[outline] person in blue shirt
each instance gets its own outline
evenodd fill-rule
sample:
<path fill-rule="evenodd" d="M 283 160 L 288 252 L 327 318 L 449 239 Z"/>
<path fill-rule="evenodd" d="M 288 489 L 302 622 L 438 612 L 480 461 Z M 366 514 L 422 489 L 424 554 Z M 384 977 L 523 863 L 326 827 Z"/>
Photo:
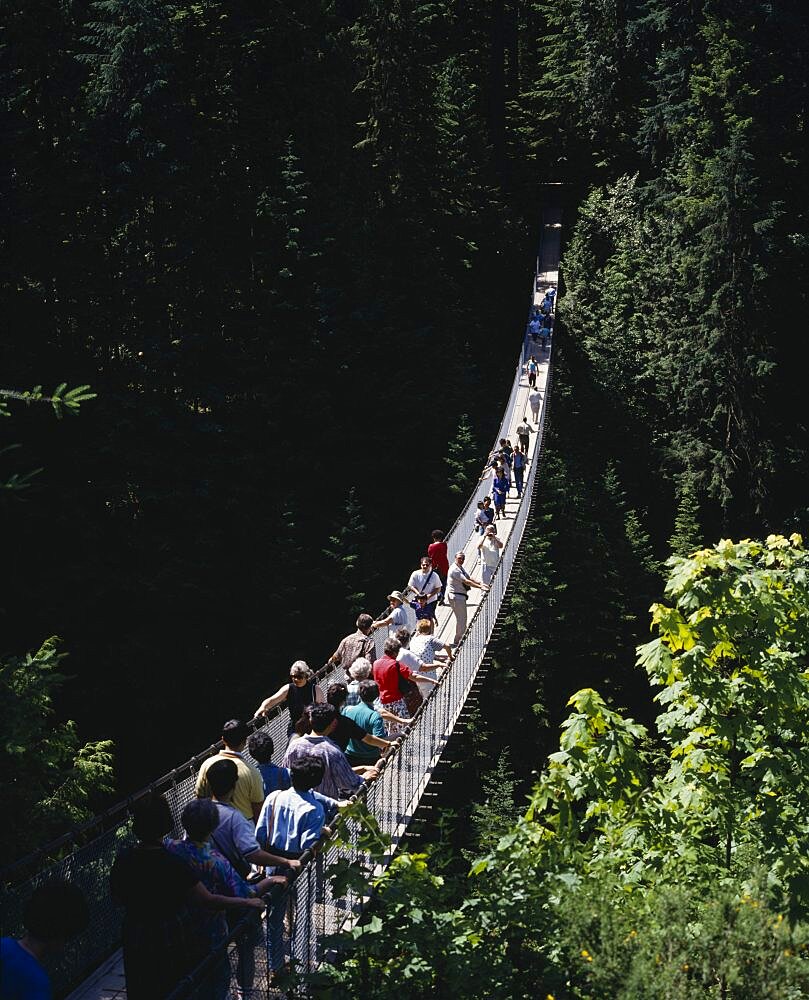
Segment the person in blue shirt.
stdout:
<path fill-rule="evenodd" d="M 262 777 L 265 797 L 277 790 L 284 790 L 291 787 L 291 780 L 289 770 L 273 763 L 274 743 L 270 734 L 264 731 L 257 731 L 248 739 L 248 749 L 250 754 L 256 762 L 257 767 Z"/>
<path fill-rule="evenodd" d="M 89 910 L 84 896 L 78 888 L 62 880 L 53 879 L 45 882 L 36 889 L 24 908 L 23 919 L 25 933 L 19 940 L 4 936 L 0 941 L 0 1000 L 52 1000 L 50 979 L 42 964 L 43 959 L 63 949 L 68 940 L 86 927 L 89 919 Z"/>
<path fill-rule="evenodd" d="M 323 781 L 325 766 L 323 759 L 313 754 L 306 754 L 295 759 L 290 766 L 292 785 L 290 789 L 275 791 L 268 796 L 262 808 L 256 828 L 256 838 L 261 845 L 275 854 L 292 858 L 298 858 L 317 843 L 329 818 L 335 815 L 339 805 L 338 801 L 313 791 Z"/>

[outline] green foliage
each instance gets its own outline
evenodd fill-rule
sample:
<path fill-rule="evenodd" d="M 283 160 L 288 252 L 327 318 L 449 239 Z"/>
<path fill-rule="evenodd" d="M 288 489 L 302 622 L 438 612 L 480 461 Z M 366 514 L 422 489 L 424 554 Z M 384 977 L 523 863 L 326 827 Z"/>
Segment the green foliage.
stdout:
<path fill-rule="evenodd" d="M 464 413 L 458 418 L 456 435 L 448 442 L 446 455 L 444 459 L 448 472 L 448 489 L 450 493 L 460 496 L 467 496 L 471 490 L 480 464 L 480 456 L 468 414 Z"/>
<path fill-rule="evenodd" d="M 66 829 L 90 818 L 105 794 L 113 790 L 112 744 L 109 740 L 80 745 L 74 722 L 54 722 L 54 701 L 66 678 L 58 669 L 66 654 L 58 651 L 58 640 L 52 636 L 35 653 L 17 657 L 5 657 L 0 663 L 0 694 L 4 707 L 0 732 L 0 752 L 5 780 L 4 795 L 10 815 L 26 818 L 24 823 L 5 823 L 2 834 L 3 857 L 8 861 L 35 848 Z"/>
<path fill-rule="evenodd" d="M 49 394 L 43 392 L 41 386 L 35 386 L 32 390 L 22 392 L 6 389 L 0 389 L 0 415 L 9 416 L 8 404 L 3 400 L 11 399 L 23 402 L 29 405 L 33 402 L 43 402 L 50 403 L 57 418 L 61 418 L 65 413 L 69 415 L 78 415 L 81 403 L 96 398 L 96 394 L 88 391 L 89 385 L 78 386 L 72 389 L 67 389 L 67 383 L 61 383 Z"/>
<path fill-rule="evenodd" d="M 50 403 L 57 418 L 61 419 L 65 414 L 77 415 L 82 403 L 96 398 L 96 394 L 88 391 L 90 387 L 85 384 L 68 390 L 66 383 L 61 383 L 49 394 L 43 392 L 41 386 L 36 386 L 31 390 L 22 392 L 8 389 L 0 389 L 0 416 L 10 416 L 8 400 L 22 402 L 28 405 L 35 402 Z M 22 472 L 13 473 L 4 480 L 0 481 L 0 490 L 16 493 L 30 487 L 34 478 L 43 470 L 39 468 Z M 11 445 L 0 449 L 0 455 L 16 449 L 19 445 Z"/>
<path fill-rule="evenodd" d="M 666 593 L 673 605 L 652 608 L 657 637 L 637 651 L 661 706 L 656 736 L 613 709 L 591 688 L 575 693 L 560 742 L 535 787 L 527 813 L 473 864 L 468 885 L 462 889 L 418 856 L 401 855 L 380 882 L 373 918 L 343 940 L 339 967 L 326 970 L 315 995 L 347 998 L 361 987 L 385 995 L 405 977 L 412 996 L 531 997 L 550 995 L 561 1000 L 717 998 L 803 997 L 809 987 L 809 900 L 806 896 L 807 791 L 803 763 L 809 750 L 809 675 L 803 668 L 809 634 L 807 555 L 799 536 L 772 536 L 763 541 L 723 542 L 685 558 L 672 556 Z"/>
<path fill-rule="evenodd" d="M 365 609 L 367 602 L 366 594 L 360 589 L 365 578 L 364 567 L 366 528 L 363 522 L 362 509 L 356 495 L 356 491 L 353 486 L 349 491 L 344 506 L 343 517 L 334 534 L 329 537 L 329 547 L 323 549 L 323 554 L 336 571 L 339 588 L 349 606 L 349 612 L 353 615 L 359 614 Z"/>
<path fill-rule="evenodd" d="M 791 926 L 780 911 L 783 903 L 756 872 L 749 892 L 741 892 L 732 883 L 706 879 L 696 871 L 686 884 L 657 884 L 653 893 L 626 893 L 604 872 L 595 872 L 572 885 L 561 896 L 559 906 L 559 947 L 569 973 L 568 988 L 556 996 L 594 1000 L 608 996 L 623 1000 L 748 1000 L 753 997 L 774 1000 L 804 997 L 809 986 L 809 964 L 806 925 Z"/>
<path fill-rule="evenodd" d="M 471 821 L 476 833 L 476 841 L 479 850 L 487 850 L 493 847 L 514 823 L 519 815 L 516 793 L 517 789 L 509 748 L 505 748 L 498 757 L 494 768 L 484 773 L 481 780 L 481 800 L 473 804 L 471 812 Z"/>

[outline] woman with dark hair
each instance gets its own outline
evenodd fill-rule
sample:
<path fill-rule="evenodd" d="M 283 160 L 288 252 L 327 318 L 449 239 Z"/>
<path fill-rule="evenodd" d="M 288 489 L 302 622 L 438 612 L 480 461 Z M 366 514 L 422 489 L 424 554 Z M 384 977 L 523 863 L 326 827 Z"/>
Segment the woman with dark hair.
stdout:
<path fill-rule="evenodd" d="M 236 907 L 263 909 L 264 903 L 259 899 L 236 899 L 209 892 L 196 872 L 187 864 L 166 849 L 162 840 L 172 830 L 173 822 L 169 806 L 163 797 L 151 794 L 134 804 L 132 828 L 139 843 L 118 855 L 111 872 L 111 888 L 113 899 L 125 908 L 123 927 L 123 948 L 128 1000 L 156 1000 L 169 994 L 178 981 L 208 953 L 210 945 L 189 915 L 192 907 L 202 907 L 209 910 Z"/>

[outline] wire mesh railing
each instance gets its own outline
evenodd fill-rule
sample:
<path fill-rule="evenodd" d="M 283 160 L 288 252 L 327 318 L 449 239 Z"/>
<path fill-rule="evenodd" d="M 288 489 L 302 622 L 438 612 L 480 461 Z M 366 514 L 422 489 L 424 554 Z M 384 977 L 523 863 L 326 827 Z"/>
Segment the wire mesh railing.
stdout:
<path fill-rule="evenodd" d="M 83 980 L 120 946 L 122 915 L 109 894 L 109 874 L 118 851 L 134 842 L 129 823 L 131 805 L 144 795 L 155 792 L 166 796 L 174 819 L 173 837 L 181 836 L 180 816 L 186 804 L 195 797 L 197 774 L 202 762 L 222 747 L 220 743 L 210 747 L 91 822 L 2 871 L 2 918 L 4 933 L 19 933 L 23 903 L 40 883 L 53 877 L 66 879 L 84 889 L 90 908 L 90 924 L 50 967 L 55 995 L 62 995 Z M 523 495 L 489 590 L 477 607 L 453 661 L 393 749 L 382 758 L 380 778 L 362 790 L 367 805 L 395 849 L 414 812 L 467 697 L 501 607 L 528 516 L 544 428 L 545 409 L 543 405 L 533 457 L 526 471 Z M 350 891 L 335 897 L 324 871 L 339 858 L 367 865 L 368 861 L 347 837 L 338 846 L 327 844 L 301 871 L 284 905 L 288 956 L 301 970 L 312 970 L 321 959 L 323 937 L 335 932 L 360 910 L 362 900 Z M 214 987 L 247 932 L 247 921 L 232 932 L 231 941 L 177 988 L 176 997 L 215 996 Z M 490 490 L 489 482 L 478 482 L 445 539 L 449 553 L 465 548 L 474 532 L 477 504 Z M 509 397 L 494 443 L 510 435 L 516 420 L 525 416 L 517 411 L 526 338 L 522 342 Z M 272 735 L 279 763 L 287 743 L 288 712 L 282 704 L 254 727 Z M 271 995 L 272 972 L 263 942 L 255 946 L 256 979 L 252 996 Z M 328 663 L 316 674 L 323 693 L 333 680 L 344 678 L 344 669 Z M 387 630 L 374 633 L 375 654 L 380 657 Z M 415 611 L 405 604 L 409 630 L 415 628 Z M 546 394 L 550 387 L 551 369 L 549 363 Z"/>

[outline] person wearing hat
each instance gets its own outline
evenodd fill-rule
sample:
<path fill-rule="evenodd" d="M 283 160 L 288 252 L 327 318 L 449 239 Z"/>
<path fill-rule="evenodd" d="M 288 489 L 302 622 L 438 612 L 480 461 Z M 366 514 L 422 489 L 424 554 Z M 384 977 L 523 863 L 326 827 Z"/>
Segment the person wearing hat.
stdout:
<path fill-rule="evenodd" d="M 387 617 L 373 622 L 371 626 L 371 631 L 387 626 L 389 631 L 389 637 L 394 638 L 398 628 L 409 626 L 408 625 L 407 615 L 403 606 L 404 602 L 404 596 L 401 591 L 393 590 L 387 597 L 390 603 L 390 608 Z"/>
<path fill-rule="evenodd" d="M 263 779 L 259 771 L 245 760 L 243 754 L 250 730 L 245 722 L 233 719 L 223 725 L 222 738 L 225 745 L 221 751 L 203 762 L 197 777 L 196 794 L 198 798 L 210 798 L 212 794 L 207 779 L 207 771 L 215 761 L 226 759 L 234 762 L 237 768 L 238 776 L 232 799 L 233 806 L 248 820 L 256 823 L 264 801 Z"/>

